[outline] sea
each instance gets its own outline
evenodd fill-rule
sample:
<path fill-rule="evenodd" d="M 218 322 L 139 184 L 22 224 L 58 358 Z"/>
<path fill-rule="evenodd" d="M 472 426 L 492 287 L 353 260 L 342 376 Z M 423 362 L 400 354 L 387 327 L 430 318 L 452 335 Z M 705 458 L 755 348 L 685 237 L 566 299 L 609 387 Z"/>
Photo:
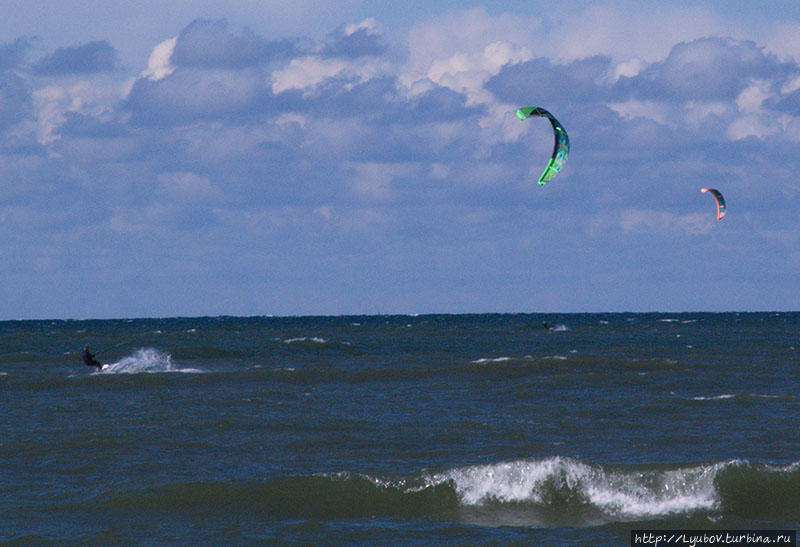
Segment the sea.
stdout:
<path fill-rule="evenodd" d="M 19 545 L 79 544 L 328 545 L 629 545 L 633 530 L 797 530 L 800 526 L 800 313 L 662 313 L 387 315 L 319 317 L 218 317 L 153 319 L 2 321 L 0 330 L 0 543 Z M 104 365 L 101 371 L 83 364 L 80 354 L 86 344 Z"/>

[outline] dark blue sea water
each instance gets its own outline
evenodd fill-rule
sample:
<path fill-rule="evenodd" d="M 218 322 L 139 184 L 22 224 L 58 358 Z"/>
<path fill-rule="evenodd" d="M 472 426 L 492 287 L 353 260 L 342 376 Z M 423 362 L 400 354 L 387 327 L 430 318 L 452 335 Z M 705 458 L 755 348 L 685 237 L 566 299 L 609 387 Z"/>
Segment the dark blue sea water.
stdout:
<path fill-rule="evenodd" d="M 47 542 L 92 544 L 131 543 L 217 544 L 270 543 L 466 544 L 497 543 L 603 545 L 628 544 L 631 528 L 798 529 L 800 515 L 800 313 L 630 314 L 558 314 L 214 318 L 0 322 L 0 541 L 39 545 Z M 78 354 L 86 343 L 107 366 L 98 372 L 83 365 Z"/>

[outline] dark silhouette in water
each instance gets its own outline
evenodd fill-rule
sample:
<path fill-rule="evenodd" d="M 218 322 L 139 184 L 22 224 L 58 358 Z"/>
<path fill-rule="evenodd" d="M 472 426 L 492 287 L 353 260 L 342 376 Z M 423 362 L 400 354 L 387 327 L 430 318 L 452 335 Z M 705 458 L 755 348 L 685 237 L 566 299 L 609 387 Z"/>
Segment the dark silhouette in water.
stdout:
<path fill-rule="evenodd" d="M 88 345 L 83 348 L 82 358 L 83 362 L 88 366 L 93 366 L 98 368 L 98 370 L 102 368 L 102 365 L 95 358 L 94 354 L 90 353 Z"/>

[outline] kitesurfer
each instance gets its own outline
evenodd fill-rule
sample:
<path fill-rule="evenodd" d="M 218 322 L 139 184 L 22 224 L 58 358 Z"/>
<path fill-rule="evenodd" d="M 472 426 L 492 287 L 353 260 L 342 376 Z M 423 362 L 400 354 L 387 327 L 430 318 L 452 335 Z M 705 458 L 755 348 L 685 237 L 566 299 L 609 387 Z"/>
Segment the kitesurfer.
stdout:
<path fill-rule="evenodd" d="M 102 367 L 101 363 L 100 363 L 95 359 L 95 355 L 89 352 L 88 344 L 83 348 L 82 359 L 86 366 L 92 366 L 97 367 L 99 371 Z"/>

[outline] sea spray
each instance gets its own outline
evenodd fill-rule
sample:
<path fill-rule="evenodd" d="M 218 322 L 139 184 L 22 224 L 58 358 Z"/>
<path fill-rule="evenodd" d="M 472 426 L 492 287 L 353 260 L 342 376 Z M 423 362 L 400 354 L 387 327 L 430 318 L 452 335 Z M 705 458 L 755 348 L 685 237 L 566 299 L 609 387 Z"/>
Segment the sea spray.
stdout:
<path fill-rule="evenodd" d="M 99 374 L 124 374 L 177 372 L 190 373 L 203 372 L 198 369 L 192 368 L 184 368 L 178 367 L 173 363 L 171 355 L 154 348 L 141 348 L 131 355 L 123 358 L 117 362 L 104 365 Z"/>

